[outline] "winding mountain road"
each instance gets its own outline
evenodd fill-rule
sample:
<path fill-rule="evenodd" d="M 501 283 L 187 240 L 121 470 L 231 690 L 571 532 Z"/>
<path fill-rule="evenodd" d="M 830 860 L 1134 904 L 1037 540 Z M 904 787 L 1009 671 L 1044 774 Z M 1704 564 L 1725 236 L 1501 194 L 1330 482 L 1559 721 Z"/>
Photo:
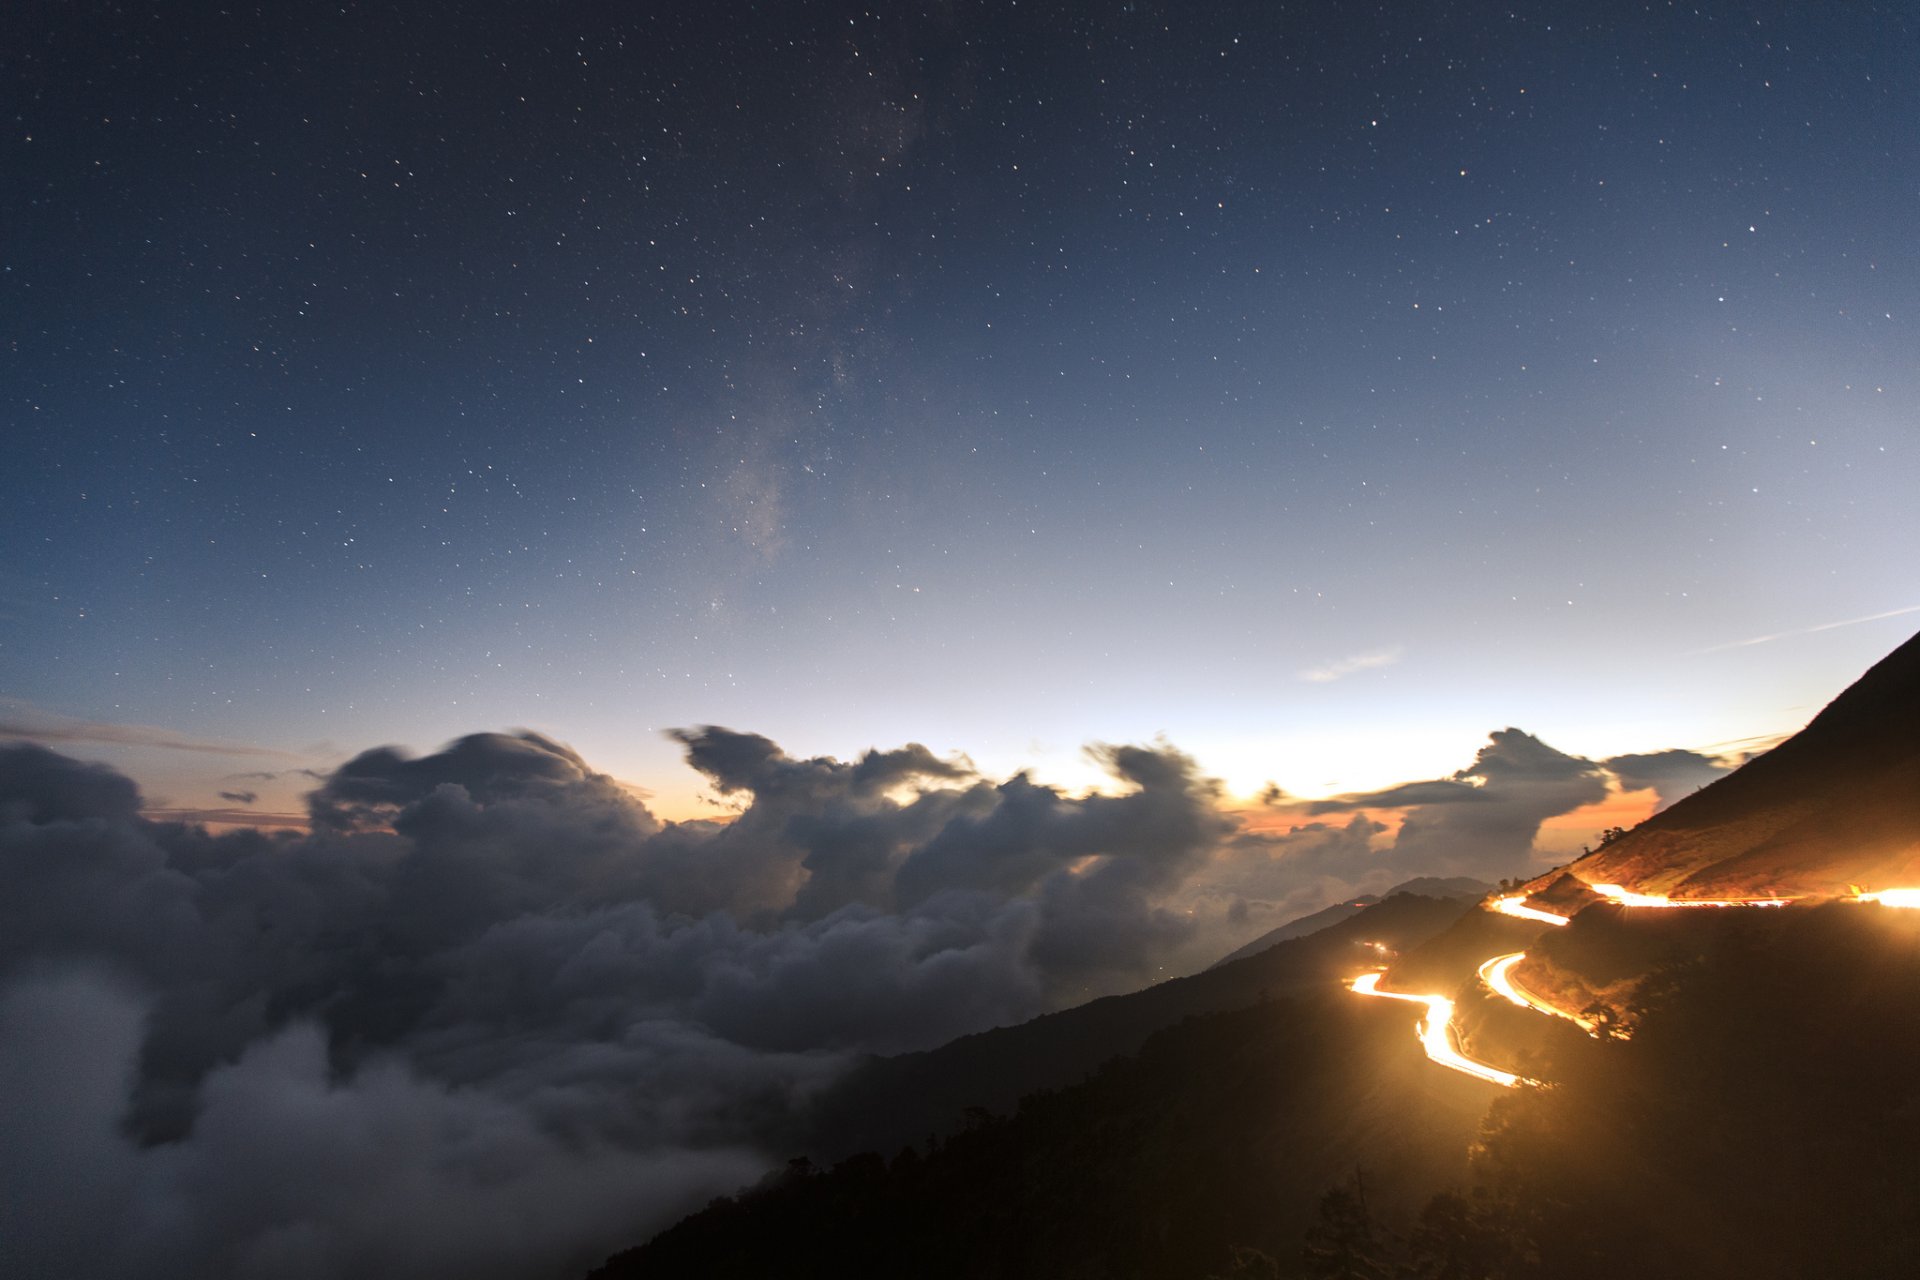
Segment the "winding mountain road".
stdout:
<path fill-rule="evenodd" d="M 1350 988 L 1359 994 L 1424 1004 L 1428 1011 L 1418 1024 L 1418 1036 L 1429 1058 L 1456 1071 L 1505 1087 L 1539 1083 L 1468 1057 L 1457 1047 L 1457 1034 L 1452 1025 L 1454 1002 L 1446 996 L 1403 993 L 1380 990 L 1377 985 L 1383 973 L 1376 971 L 1355 979 Z"/>
<path fill-rule="evenodd" d="M 1362 975 L 1349 984 L 1356 994 L 1424 1004 L 1427 1010 L 1415 1029 L 1428 1058 L 1450 1069 L 1502 1087 L 1538 1086 L 1542 1083 L 1467 1056 L 1459 1048 L 1459 1033 L 1453 1022 L 1456 1002 L 1444 995 L 1388 991 L 1378 988 L 1384 969 Z M 1491 956 L 1477 967 L 1478 978 L 1490 991 L 1518 1006 L 1575 1023 L 1591 1034 L 1597 1033 L 1597 1023 L 1579 1014 L 1563 1009 L 1528 990 L 1514 979 L 1513 970 L 1527 957 L 1524 951 Z M 1677 899 L 1633 892 L 1615 884 L 1596 884 L 1588 886 L 1599 896 L 1624 907 L 1666 909 L 1780 908 L 1806 899 L 1776 897 L 1725 899 Z M 1571 918 L 1528 906 L 1524 895 L 1508 895 L 1483 904 L 1483 909 L 1549 926 L 1564 927 Z M 1920 909 L 1920 889 L 1890 889 L 1873 892 L 1855 892 L 1839 901 L 1878 904 L 1886 907 Z"/>

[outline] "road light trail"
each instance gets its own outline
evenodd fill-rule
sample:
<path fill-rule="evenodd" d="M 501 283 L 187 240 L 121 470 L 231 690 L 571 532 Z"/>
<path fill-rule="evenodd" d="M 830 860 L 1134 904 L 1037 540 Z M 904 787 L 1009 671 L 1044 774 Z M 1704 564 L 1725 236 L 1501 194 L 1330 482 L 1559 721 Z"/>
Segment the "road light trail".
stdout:
<path fill-rule="evenodd" d="M 1471 1059 L 1460 1052 L 1453 1024 L 1454 1002 L 1445 996 L 1404 993 L 1378 990 L 1382 972 L 1372 972 L 1355 979 L 1349 986 L 1354 993 L 1423 1004 L 1428 1011 L 1416 1026 L 1418 1037 L 1429 1059 L 1453 1070 L 1503 1087 L 1540 1086 L 1541 1082 Z M 1513 980 L 1512 971 L 1526 956 L 1525 951 L 1493 956 L 1479 965 L 1478 976 L 1490 990 L 1516 1005 L 1573 1022 L 1592 1033 L 1598 1028 L 1592 1020 L 1567 1012 L 1535 996 Z M 1673 899 L 1667 896 L 1637 893 L 1615 884 L 1592 884 L 1587 887 L 1602 898 L 1625 907 L 1680 908 L 1779 908 L 1804 900 L 1786 897 Z M 1526 894 L 1504 896 L 1485 904 L 1486 908 L 1501 914 L 1553 926 L 1566 926 L 1571 918 L 1526 906 Z M 1864 893 L 1856 888 L 1840 901 L 1878 904 L 1889 908 L 1920 909 L 1920 888 L 1897 888 Z"/>
<path fill-rule="evenodd" d="M 1445 996 L 1410 994 L 1379 990 L 1378 983 L 1383 974 L 1375 972 L 1356 978 L 1350 987 L 1355 993 L 1424 1004 L 1428 1011 L 1417 1025 L 1417 1035 L 1428 1057 L 1435 1062 L 1472 1077 L 1505 1087 L 1513 1087 L 1537 1082 L 1465 1056 L 1456 1046 L 1452 1022 L 1455 1002 Z"/>
<path fill-rule="evenodd" d="M 1595 884 L 1587 886 L 1596 894 L 1619 905 L 1630 907 L 1671 908 L 1759 908 L 1787 906 L 1799 899 L 1779 897 L 1757 898 L 1690 898 L 1676 899 L 1663 895 L 1644 894 L 1630 891 L 1618 884 Z"/>
<path fill-rule="evenodd" d="M 1565 926 L 1570 922 L 1569 918 L 1525 905 L 1527 895 L 1515 895 L 1496 899 L 1491 905 L 1492 909 L 1499 913 L 1514 917 L 1555 926 Z"/>
<path fill-rule="evenodd" d="M 1493 957 L 1482 963 L 1478 970 L 1478 976 L 1487 987 L 1512 1003 L 1523 1008 L 1536 1007 L 1532 1000 L 1515 986 L 1510 976 L 1511 969 L 1526 958 L 1526 952 L 1518 952 Z"/>
<path fill-rule="evenodd" d="M 1893 889 L 1876 892 L 1854 894 L 1853 900 L 1865 903 L 1876 903 L 1885 907 L 1907 909 L 1920 908 L 1920 889 Z"/>
<path fill-rule="evenodd" d="M 1492 957 L 1479 967 L 1478 976 L 1489 989 L 1517 1006 L 1530 1009 L 1572 1022 L 1590 1033 L 1595 1032 L 1597 1024 L 1593 1020 L 1568 1012 L 1528 991 L 1512 977 L 1512 970 L 1527 957 L 1525 951 Z"/>

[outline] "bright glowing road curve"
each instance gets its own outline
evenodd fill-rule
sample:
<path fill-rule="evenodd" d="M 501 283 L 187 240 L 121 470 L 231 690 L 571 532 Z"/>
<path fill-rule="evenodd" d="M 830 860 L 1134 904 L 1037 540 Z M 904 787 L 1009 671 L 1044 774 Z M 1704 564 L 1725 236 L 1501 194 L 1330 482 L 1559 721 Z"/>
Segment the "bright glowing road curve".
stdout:
<path fill-rule="evenodd" d="M 1478 976 L 1489 989 L 1517 1006 L 1530 1009 L 1573 1022 L 1589 1032 L 1594 1031 L 1596 1024 L 1591 1020 L 1566 1011 L 1534 995 L 1518 984 L 1512 977 L 1512 970 L 1526 958 L 1526 952 L 1516 952 L 1494 957 L 1484 962 L 1478 970 Z"/>
<path fill-rule="evenodd" d="M 1390 992 L 1377 989 L 1382 972 L 1371 972 L 1354 980 L 1349 988 L 1359 994 L 1420 1003 L 1428 1010 L 1417 1026 L 1417 1035 L 1429 1059 L 1461 1073 L 1505 1087 L 1542 1083 L 1468 1058 L 1458 1050 L 1452 1024 L 1454 1002 L 1445 996 Z M 1479 966 L 1478 975 L 1487 988 L 1516 1005 L 1571 1021 L 1592 1033 L 1595 1023 L 1538 998 L 1514 982 L 1511 973 L 1526 955 L 1525 951 L 1491 957 Z M 1679 899 L 1633 892 L 1615 884 L 1591 884 L 1588 888 L 1603 898 L 1626 907 L 1683 908 L 1784 907 L 1798 900 L 1789 898 Z M 1498 898 L 1485 905 L 1497 913 L 1554 926 L 1568 925 L 1569 918 L 1526 906 L 1524 894 Z M 1920 888 L 1904 888 L 1867 892 L 1855 891 L 1843 900 L 1895 908 L 1920 909 Z"/>
<path fill-rule="evenodd" d="M 1417 1034 L 1428 1057 L 1435 1062 L 1467 1075 L 1505 1087 L 1539 1083 L 1467 1057 L 1456 1046 L 1451 1025 L 1455 1002 L 1441 995 L 1421 995 L 1378 990 L 1381 973 L 1373 972 L 1355 979 L 1350 988 L 1356 993 L 1424 1004 L 1428 1010 L 1417 1026 Z"/>
<path fill-rule="evenodd" d="M 1556 926 L 1566 926 L 1569 922 L 1568 918 L 1525 905 L 1525 895 L 1516 895 L 1496 899 L 1491 905 L 1493 910 L 1501 914 Z"/>

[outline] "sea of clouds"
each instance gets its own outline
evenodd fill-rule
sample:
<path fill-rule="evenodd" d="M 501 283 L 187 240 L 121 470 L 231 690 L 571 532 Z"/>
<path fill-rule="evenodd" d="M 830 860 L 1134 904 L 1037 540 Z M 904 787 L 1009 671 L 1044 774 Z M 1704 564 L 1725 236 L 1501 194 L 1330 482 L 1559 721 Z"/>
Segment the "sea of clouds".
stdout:
<path fill-rule="evenodd" d="M 849 760 L 792 758 L 765 737 L 710 726 L 676 733 L 689 762 L 740 809 L 730 821 L 661 822 L 637 794 L 536 733 L 470 735 L 421 758 L 387 746 L 363 752 L 318 782 L 303 834 L 149 821 L 128 777 L 27 742 L 0 747 L 0 1272 L 25 1277 L 567 1276 L 796 1154 L 782 1145 L 811 1098 L 862 1054 L 903 1052 L 1196 969 L 1282 921 L 1423 874 L 1495 879 L 1536 869 L 1539 825 L 1625 787 L 1680 794 L 1722 770 L 1688 751 L 1592 762 L 1503 729 L 1457 775 L 1309 805 L 1268 797 L 1281 822 L 1248 823 L 1184 754 L 1166 744 L 1093 748 L 1114 781 L 1102 794 L 1070 795 L 1021 775 L 995 780 L 914 744 Z"/>

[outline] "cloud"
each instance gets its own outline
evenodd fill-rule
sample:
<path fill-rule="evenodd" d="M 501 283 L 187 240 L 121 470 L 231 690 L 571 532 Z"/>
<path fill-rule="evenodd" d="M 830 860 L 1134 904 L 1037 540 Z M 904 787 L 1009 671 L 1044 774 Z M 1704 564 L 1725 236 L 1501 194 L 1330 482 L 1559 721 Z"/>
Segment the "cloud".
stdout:
<path fill-rule="evenodd" d="M 1618 779 L 1623 790 L 1653 789 L 1662 809 L 1731 771 L 1731 766 L 1717 758 L 1689 750 L 1672 749 L 1653 753 L 1617 755 L 1600 762 Z"/>
<path fill-rule="evenodd" d="M 1330 683 L 1359 672 L 1391 666 L 1402 660 L 1404 653 L 1403 646 L 1392 646 L 1352 655 L 1301 671 L 1298 678 L 1312 683 Z"/>
<path fill-rule="evenodd" d="M 674 733 L 690 763 L 739 808 L 733 822 L 661 822 L 640 798 L 557 741 L 527 732 L 471 734 L 425 756 L 388 746 L 356 754 L 309 793 L 310 831 L 151 821 L 131 780 L 34 744 L 0 745 L 0 1014 L 10 1106 L 0 1165 L 22 1254 L 66 1275 L 142 1275 L 562 1274 L 785 1157 L 808 1100 L 860 1055 L 914 1050 L 1205 965 L 1274 923 L 1410 877 L 1523 863 L 1540 821 L 1605 788 L 1599 767 L 1506 729 L 1460 774 L 1325 804 L 1345 819 L 1250 831 L 1192 759 L 1167 744 L 1094 747 L 1110 785 L 1074 796 L 1022 774 L 996 779 L 914 744 L 839 759 L 791 756 L 764 736 L 707 725 Z M 1397 833 L 1371 810 L 1403 808 Z"/>
<path fill-rule="evenodd" d="M 359 1276 L 478 1277 L 578 1274 L 630 1239 L 634 1221 L 666 1219 L 752 1176 L 764 1163 L 750 1152 L 726 1148 L 634 1150 L 601 1141 L 566 1141 L 539 1125 L 530 1111 L 489 1093 L 426 1080 L 399 1059 L 377 1060 L 342 1078 L 329 1065 L 325 1035 L 305 1021 L 261 1039 L 205 1080 L 193 1134 L 178 1143 L 141 1147 L 118 1124 L 138 1062 L 146 1012 L 139 998 L 109 978 L 73 971 L 19 979 L 0 994 L 0 1036 L 9 1046 L 0 1074 L 8 1099 L 34 1101 L 0 1110 L 0 1227 L 11 1267 L 25 1275 L 179 1277 Z"/>
<path fill-rule="evenodd" d="M 0 699 L 0 737 L 45 742 L 161 748 L 196 753 L 306 760 L 308 755 L 260 746 L 194 737 L 151 726 L 82 720 L 45 711 L 17 699 Z"/>
<path fill-rule="evenodd" d="M 1601 766 L 1585 758 L 1568 755 L 1513 727 L 1493 733 L 1470 766 L 1446 778 L 1412 783 L 1312 804 L 1309 811 L 1315 814 L 1400 808 L 1407 812 L 1393 845 L 1394 858 L 1407 875 L 1465 875 L 1489 881 L 1529 870 L 1538 857 L 1534 841 L 1543 822 L 1605 798 L 1607 784 Z"/>
<path fill-rule="evenodd" d="M 257 793 L 243 790 L 227 791 L 222 790 L 217 793 L 220 798 L 239 805 L 252 805 L 257 801 L 258 797 Z"/>
<path fill-rule="evenodd" d="M 236 826 L 306 830 L 311 826 L 310 817 L 304 813 L 272 812 L 250 807 L 196 807 L 142 806 L 141 817 L 157 822 L 199 824 L 231 827 Z"/>
<path fill-rule="evenodd" d="M 136 784 L 105 765 L 80 763 L 34 743 L 0 744 L 0 820 L 31 825 L 92 820 L 120 824 L 134 818 L 141 804 Z"/>

